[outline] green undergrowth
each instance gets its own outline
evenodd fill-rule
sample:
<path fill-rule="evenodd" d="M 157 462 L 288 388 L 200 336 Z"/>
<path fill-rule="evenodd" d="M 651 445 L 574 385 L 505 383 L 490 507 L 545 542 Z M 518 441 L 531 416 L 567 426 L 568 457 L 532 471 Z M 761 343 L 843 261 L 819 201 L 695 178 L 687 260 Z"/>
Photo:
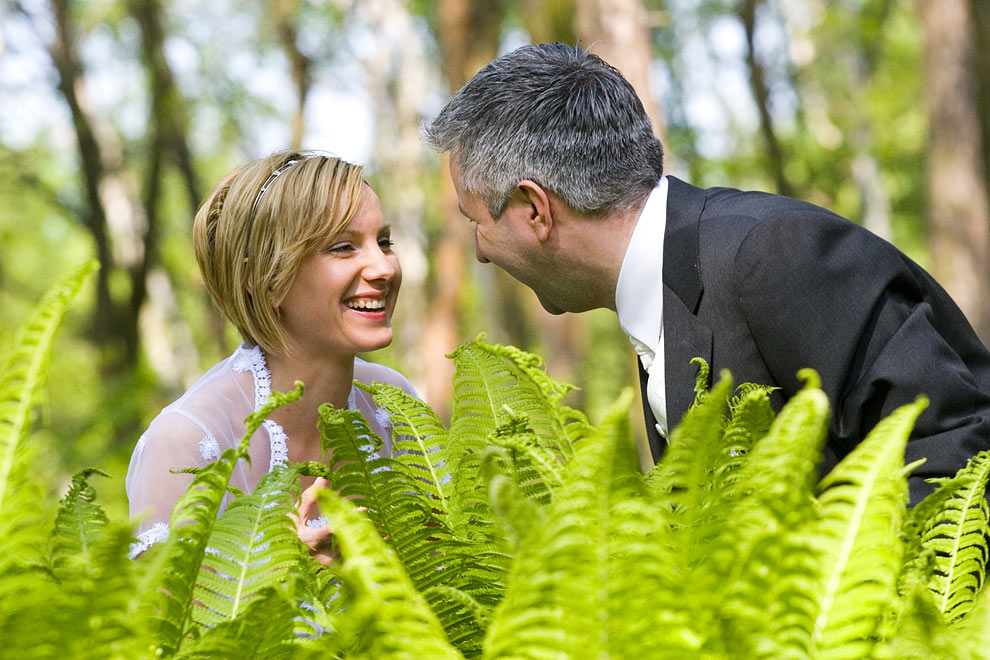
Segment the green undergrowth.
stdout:
<path fill-rule="evenodd" d="M 817 476 L 830 406 L 813 371 L 802 372 L 805 387 L 775 415 L 765 386 L 735 386 L 726 372 L 709 391 L 707 366 L 700 362 L 696 403 L 673 433 L 660 463 L 644 476 L 629 427 L 632 392 L 625 392 L 598 426 L 559 402 L 569 388 L 547 375 L 540 358 L 511 347 L 471 340 L 450 355 L 456 369 L 452 421 L 447 427 L 427 405 L 386 384 L 365 387 L 389 414 L 395 436 L 392 458 L 377 455 L 382 442 L 355 411 L 320 408 L 323 449 L 333 455 L 334 470 L 317 463 L 279 468 L 219 513 L 234 465 L 245 458 L 251 433 L 272 409 L 296 398 L 302 390 L 277 395 L 250 419 L 245 440 L 199 471 L 171 515 L 172 537 L 134 561 L 126 558 L 132 534 L 126 521 L 109 519 L 97 503 L 98 469 L 81 470 L 58 507 L 53 530 L 40 525 L 28 435 L 32 412 L 49 368 L 52 339 L 65 309 L 93 266 L 79 270 L 44 299 L 3 363 L 0 384 L 0 657 L 23 658 L 618 658 L 850 658 L 990 658 L 990 604 L 984 585 L 988 552 L 987 484 L 990 454 L 983 452 L 918 506 L 908 509 L 904 447 L 924 399 L 893 412 L 823 479 Z M 332 486 L 319 500 L 333 527 L 338 559 L 325 568 L 310 558 L 288 517 L 299 494 L 299 474 L 326 476 Z"/>

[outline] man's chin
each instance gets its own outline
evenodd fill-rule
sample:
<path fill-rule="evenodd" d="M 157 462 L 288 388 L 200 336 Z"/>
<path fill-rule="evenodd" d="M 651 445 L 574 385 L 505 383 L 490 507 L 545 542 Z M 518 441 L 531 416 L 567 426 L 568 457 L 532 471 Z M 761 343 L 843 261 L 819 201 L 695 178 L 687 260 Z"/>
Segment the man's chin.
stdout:
<path fill-rule="evenodd" d="M 544 299 L 538 295 L 538 298 L 542 307 L 551 315 L 560 315 L 566 312 L 568 310 L 565 310 Z"/>

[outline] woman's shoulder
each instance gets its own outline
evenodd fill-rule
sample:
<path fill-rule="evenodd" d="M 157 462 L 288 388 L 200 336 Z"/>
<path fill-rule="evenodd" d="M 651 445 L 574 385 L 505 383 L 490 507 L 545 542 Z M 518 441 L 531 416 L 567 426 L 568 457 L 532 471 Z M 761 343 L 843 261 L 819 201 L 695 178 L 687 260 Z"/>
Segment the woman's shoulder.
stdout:
<path fill-rule="evenodd" d="M 254 410 L 256 395 L 255 375 L 252 368 L 250 350 L 242 344 L 233 354 L 211 367 L 177 399 L 162 409 L 149 426 L 149 431 L 165 421 L 175 425 L 177 418 L 184 418 L 187 422 L 200 427 L 204 432 L 229 426 L 232 420 L 240 421 Z"/>
<path fill-rule="evenodd" d="M 354 380 L 364 384 L 370 384 L 375 382 L 389 384 L 399 387 L 411 395 L 418 397 L 414 388 L 407 378 L 400 372 L 384 365 L 364 360 L 356 357 L 354 365 Z"/>

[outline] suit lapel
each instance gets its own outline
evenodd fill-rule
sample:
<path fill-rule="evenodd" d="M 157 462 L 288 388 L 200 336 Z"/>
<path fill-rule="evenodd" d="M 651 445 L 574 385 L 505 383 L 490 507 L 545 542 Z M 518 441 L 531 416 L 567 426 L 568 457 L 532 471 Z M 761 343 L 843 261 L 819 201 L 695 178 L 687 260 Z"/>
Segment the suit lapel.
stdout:
<path fill-rule="evenodd" d="M 668 175 L 668 192 L 667 213 L 663 252 L 663 311 L 665 382 L 668 428 L 672 429 L 682 418 L 694 398 L 693 389 L 697 367 L 689 362 L 693 357 L 700 357 L 712 364 L 712 331 L 696 317 L 703 292 L 699 252 L 699 221 L 705 205 L 706 192 Z"/>

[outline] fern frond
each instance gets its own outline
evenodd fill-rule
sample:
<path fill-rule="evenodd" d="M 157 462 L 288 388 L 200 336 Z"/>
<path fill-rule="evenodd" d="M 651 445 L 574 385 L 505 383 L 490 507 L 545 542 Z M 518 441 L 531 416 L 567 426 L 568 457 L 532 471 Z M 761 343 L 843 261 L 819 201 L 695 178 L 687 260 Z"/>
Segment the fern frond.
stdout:
<path fill-rule="evenodd" d="M 918 583 L 911 588 L 899 606 L 896 617 L 884 623 L 892 628 L 881 636 L 868 657 L 872 660 L 985 660 L 989 640 L 984 634 L 984 644 L 977 646 L 972 644 L 972 636 L 957 634 L 948 626 L 926 585 Z"/>
<path fill-rule="evenodd" d="M 339 572 L 350 593 L 348 608 L 341 616 L 340 634 L 354 636 L 350 650 L 354 657 L 374 658 L 380 660 L 427 658 L 441 660 L 462 658 L 461 654 L 445 639 L 443 629 L 424 599 L 416 590 L 395 553 L 375 531 L 375 526 L 349 502 L 330 489 L 319 493 L 320 508 L 332 519 L 343 562 Z M 337 645 L 336 639 L 327 642 Z"/>
<path fill-rule="evenodd" d="M 479 339 L 459 346 L 451 356 L 455 364 L 453 425 L 450 430 L 450 442 L 454 461 L 459 457 L 456 453 L 478 448 L 495 428 L 513 417 L 526 418 L 539 439 L 542 447 L 568 457 L 573 454 L 573 449 L 554 406 L 569 387 L 552 380 L 541 368 L 542 361 L 537 357 L 510 346 L 489 345 Z"/>
<path fill-rule="evenodd" d="M 983 589 L 977 595 L 975 604 L 971 611 L 963 618 L 955 624 L 948 627 L 952 634 L 948 641 L 954 646 L 958 657 L 968 660 L 986 660 L 990 655 L 990 591 Z"/>
<path fill-rule="evenodd" d="M 809 586 L 814 586 L 817 575 L 813 546 L 799 532 L 815 517 L 812 489 L 817 472 L 816 464 L 825 440 L 829 407 L 815 375 L 805 371 L 806 386 L 785 405 L 764 436 L 752 448 L 719 495 L 722 524 L 717 536 L 698 549 L 698 560 L 689 578 L 701 592 L 713 594 L 710 603 L 701 606 L 700 617 L 709 609 L 722 613 L 726 632 L 721 638 L 728 650 L 740 657 L 806 657 L 815 610 L 804 594 Z M 764 409 L 756 418 L 762 423 L 767 421 L 765 405 L 757 391 L 749 389 L 739 402 L 750 401 Z"/>
<path fill-rule="evenodd" d="M 812 631 L 812 642 L 822 658 L 863 657 L 869 652 L 886 603 L 896 596 L 895 586 L 901 564 L 901 545 L 897 536 L 906 507 L 907 487 L 903 469 L 904 449 L 915 420 L 927 403 L 923 398 L 913 404 L 901 407 L 884 420 L 822 480 L 819 486 L 822 515 L 814 530 L 817 547 L 822 551 L 820 591 L 816 595 L 817 613 Z"/>
<path fill-rule="evenodd" d="M 794 515 L 801 519 L 806 519 L 812 506 L 813 494 L 818 477 L 817 466 L 820 461 L 827 434 L 829 402 L 820 385 L 819 377 L 813 370 L 805 369 L 798 373 L 805 381 L 805 387 L 792 398 L 772 423 L 767 435 L 755 445 L 739 475 L 738 485 L 731 493 L 732 498 L 748 493 L 755 495 L 751 501 L 782 522 Z"/>
<path fill-rule="evenodd" d="M 984 583 L 990 551 L 987 538 L 990 522 L 985 494 L 990 470 L 990 450 L 985 450 L 974 456 L 952 481 L 953 485 L 940 510 L 930 517 L 923 533 L 923 545 L 934 550 L 936 559 L 930 586 L 939 609 L 950 622 L 958 621 L 971 610 Z"/>
<path fill-rule="evenodd" d="M 106 514 L 100 506 L 95 503 L 95 489 L 89 484 L 89 480 L 94 474 L 108 478 L 108 474 L 97 468 L 87 468 L 73 476 L 69 490 L 62 500 L 57 513 L 53 533 L 52 565 L 57 570 L 66 561 L 87 555 L 101 538 L 109 522 Z"/>
<path fill-rule="evenodd" d="M 323 449 L 330 454 L 333 465 L 330 484 L 333 490 L 354 503 L 367 509 L 367 515 L 383 538 L 387 538 L 399 553 L 417 585 L 423 588 L 439 579 L 436 567 L 441 561 L 437 553 L 443 548 L 434 541 L 439 537 L 448 537 L 443 521 L 434 514 L 431 501 L 420 480 L 397 468 L 395 460 L 379 456 L 383 440 L 371 431 L 363 417 L 356 411 L 334 409 L 325 403 L 319 410 Z"/>
<path fill-rule="evenodd" d="M 485 658 L 682 657 L 701 642 L 684 620 L 673 614 L 670 621 L 650 614 L 661 610 L 665 616 L 678 610 L 665 608 L 681 595 L 671 592 L 664 580 L 671 559 L 660 536 L 666 527 L 656 508 L 651 505 L 646 486 L 638 470 L 638 458 L 625 417 L 632 397 L 629 389 L 595 435 L 579 446 L 575 457 L 568 465 L 564 483 L 551 505 L 545 523 L 524 540 L 515 559 L 505 597 L 497 607 L 485 642 Z"/>
<path fill-rule="evenodd" d="M 286 660 L 297 656 L 298 647 L 294 644 L 294 629 L 293 618 L 300 613 L 293 590 L 287 585 L 264 587 L 236 618 L 222 621 L 213 627 L 207 629 L 196 639 L 186 644 L 174 658 L 185 660 Z"/>
<path fill-rule="evenodd" d="M 153 658 L 154 643 L 145 617 L 136 615 L 135 580 L 143 567 L 126 558 L 132 531 L 128 524 L 110 523 L 90 543 L 85 555 L 63 557 L 56 572 L 32 571 L 24 575 L 33 577 L 33 591 L 21 592 L 15 601 L 0 601 L 0 640 L 0 657 L 22 659 L 75 658 L 96 660 L 100 658 Z"/>
<path fill-rule="evenodd" d="M 84 264 L 48 292 L 37 305 L 28 322 L 19 332 L 11 351 L 0 370 L 0 517 L 4 512 L 4 502 L 9 490 L 9 481 L 19 446 L 28 431 L 30 411 L 43 384 L 50 358 L 55 336 L 69 305 L 88 277 L 98 266 L 96 261 Z"/>
<path fill-rule="evenodd" d="M 193 596 L 194 602 L 193 618 L 197 624 L 212 627 L 236 617 L 267 588 L 280 585 L 303 556 L 296 531 L 288 516 L 293 512 L 299 489 L 298 472 L 288 468 L 277 468 L 262 477 L 252 494 L 236 498 L 218 519 L 212 531 L 203 564 L 208 570 L 200 571 Z"/>
<path fill-rule="evenodd" d="M 431 589 L 442 584 L 461 590 L 484 602 L 491 601 L 491 595 L 500 593 L 498 561 L 489 559 L 490 551 L 477 545 L 467 546 L 466 541 L 452 533 L 442 512 L 435 507 L 437 501 L 429 496 L 418 471 L 406 470 L 396 460 L 379 456 L 382 444 L 359 413 L 324 406 L 320 410 L 324 449 L 332 456 L 333 468 L 329 478 L 332 488 L 354 503 L 367 508 L 366 514 L 380 534 L 394 549 L 416 588 L 426 593 L 437 594 Z M 471 613 L 455 603 L 453 607 L 441 595 L 430 596 L 429 603 L 450 635 L 452 641 L 456 639 L 460 648 L 480 643 L 480 632 L 470 620 Z M 431 425 L 431 418 L 427 416 L 413 422 Z"/>
<path fill-rule="evenodd" d="M 542 358 L 535 354 L 527 352 L 510 345 L 502 345 L 498 344 L 490 345 L 484 344 L 484 334 L 478 337 L 477 343 L 487 347 L 509 360 L 522 371 L 527 374 L 532 381 L 539 386 L 540 390 L 549 403 L 556 405 L 570 391 L 575 388 L 571 385 L 555 380 L 546 372 L 546 366 Z"/>
<path fill-rule="evenodd" d="M 725 373 L 712 392 L 697 396 L 698 403 L 691 407 L 681 422 L 671 431 L 669 445 L 661 460 L 648 474 L 647 479 L 654 487 L 660 502 L 680 515 L 696 516 L 700 514 L 711 490 L 711 468 L 721 453 L 722 422 L 732 385 L 731 377 Z"/>
<path fill-rule="evenodd" d="M 6 573 L 13 564 L 41 561 L 42 536 L 35 520 L 37 501 L 26 476 L 35 473 L 31 468 L 30 448 L 23 446 L 29 431 L 31 413 L 47 376 L 55 337 L 69 305 L 88 277 L 98 266 L 96 261 L 85 263 L 49 290 L 35 307 L 28 321 L 18 332 L 13 343 L 0 368 L 0 540 L 0 575 Z"/>
<path fill-rule="evenodd" d="M 745 382 L 738 387 L 735 394 L 729 401 L 729 419 L 722 433 L 721 452 L 712 468 L 713 476 L 713 496 L 720 501 L 727 491 L 731 492 L 739 471 L 748 458 L 754 444 L 766 436 L 773 423 L 775 415 L 770 403 L 769 394 L 774 388 L 759 387 Z"/>
<path fill-rule="evenodd" d="M 434 505 L 446 514 L 448 507 L 444 490 L 449 484 L 451 476 L 446 455 L 447 430 L 435 412 L 424 402 L 408 394 L 399 387 L 380 383 L 368 385 L 355 382 L 358 386 L 372 394 L 375 404 L 387 411 L 391 419 L 393 436 L 393 457 L 398 464 L 409 471 L 410 476 L 425 484 L 423 488 L 429 496 L 435 500 Z"/>
<path fill-rule="evenodd" d="M 233 468 L 238 460 L 248 460 L 248 450 L 251 437 L 271 412 L 282 405 L 298 400 L 303 390 L 302 383 L 297 381 L 295 391 L 287 393 L 274 392 L 266 404 L 245 419 L 246 430 L 237 447 L 225 450 L 217 460 L 198 472 L 186 492 L 177 502 L 173 509 L 170 524 L 170 537 L 162 551 L 166 557 L 157 581 L 161 591 L 156 619 L 156 630 L 163 653 L 170 654 L 178 650 L 192 622 L 194 588 L 206 555 L 210 535 L 215 527 L 219 510 L 228 487 Z"/>
<path fill-rule="evenodd" d="M 514 417 L 505 424 L 498 426 L 489 438 L 490 444 L 507 450 L 514 479 L 524 493 L 533 500 L 545 504 L 549 503 L 552 491 L 560 486 L 563 466 L 558 456 L 540 446 L 539 441 L 525 419 Z"/>

